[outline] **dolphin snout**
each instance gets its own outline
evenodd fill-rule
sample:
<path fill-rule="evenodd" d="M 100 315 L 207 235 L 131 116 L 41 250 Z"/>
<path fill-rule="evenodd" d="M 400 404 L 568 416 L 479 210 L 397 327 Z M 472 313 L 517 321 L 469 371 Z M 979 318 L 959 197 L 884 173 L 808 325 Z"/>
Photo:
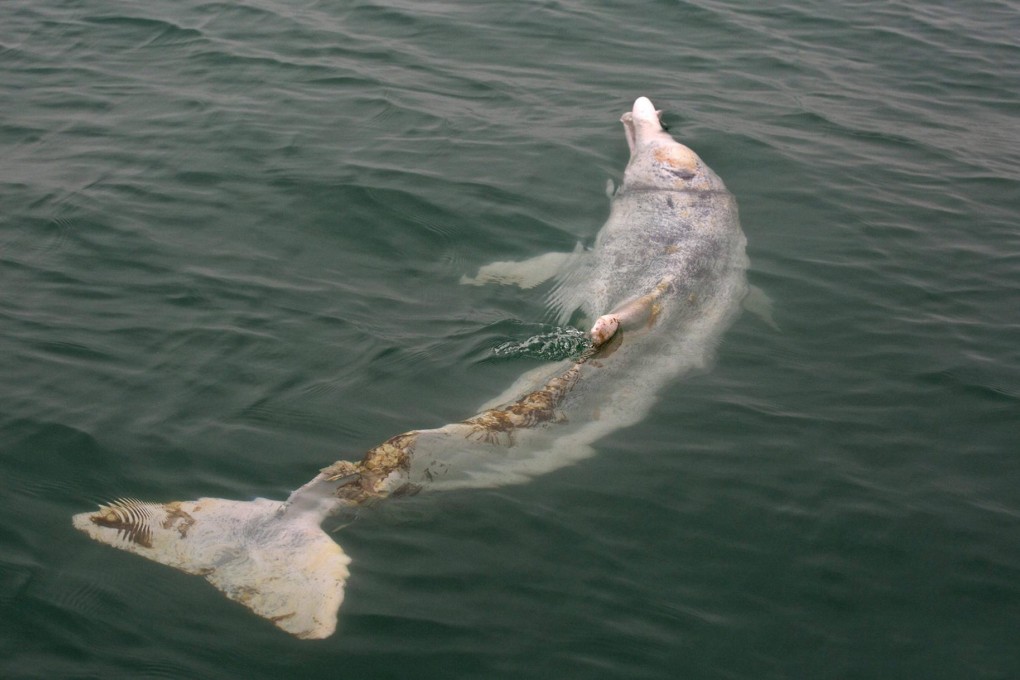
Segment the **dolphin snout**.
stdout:
<path fill-rule="evenodd" d="M 644 121 L 654 121 L 658 126 L 659 119 L 654 106 L 650 100 L 646 97 L 642 96 L 635 100 L 632 110 L 632 114 L 635 120 Z"/>

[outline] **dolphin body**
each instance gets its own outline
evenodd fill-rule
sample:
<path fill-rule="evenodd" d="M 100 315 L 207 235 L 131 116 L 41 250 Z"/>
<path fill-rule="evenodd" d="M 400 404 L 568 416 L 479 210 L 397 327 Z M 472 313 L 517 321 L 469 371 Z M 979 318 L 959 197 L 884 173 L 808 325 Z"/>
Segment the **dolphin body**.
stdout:
<path fill-rule="evenodd" d="M 708 369 L 721 336 L 737 316 L 747 291 L 745 238 L 739 225 L 736 202 L 717 175 L 689 148 L 675 141 L 663 128 L 652 102 L 641 96 L 621 118 L 631 154 L 621 185 L 612 196 L 610 215 L 590 251 L 548 254 L 521 262 L 495 262 L 464 283 L 502 282 L 528 287 L 556 277 L 548 302 L 564 324 L 580 309 L 591 323 L 591 348 L 578 358 L 533 369 L 469 419 L 429 430 L 414 430 L 391 437 L 366 453 L 360 461 L 338 460 L 282 502 L 260 498 L 248 502 L 213 498 L 163 503 L 119 499 L 73 517 L 73 524 L 93 539 L 205 578 L 225 594 L 291 634 L 304 638 L 325 638 L 334 633 L 351 560 L 320 526 L 325 521 L 386 497 L 427 490 L 490 486 L 520 482 L 592 455 L 592 444 L 611 432 L 638 422 L 647 414 L 661 388 L 683 374 Z"/>

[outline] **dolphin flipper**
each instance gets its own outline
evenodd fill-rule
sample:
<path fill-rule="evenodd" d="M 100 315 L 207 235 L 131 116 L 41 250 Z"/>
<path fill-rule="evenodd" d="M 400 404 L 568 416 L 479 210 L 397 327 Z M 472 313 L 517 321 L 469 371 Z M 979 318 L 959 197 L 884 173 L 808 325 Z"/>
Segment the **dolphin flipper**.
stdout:
<path fill-rule="evenodd" d="M 759 287 L 751 285 L 743 301 L 743 305 L 746 310 L 757 316 L 774 330 L 779 331 L 780 329 L 773 316 L 773 300 Z"/>
<path fill-rule="evenodd" d="M 575 311 L 585 305 L 589 300 L 591 272 L 594 261 L 582 247 L 579 242 L 571 259 L 566 262 L 556 274 L 556 281 L 547 298 L 547 303 L 551 311 L 555 314 L 558 324 L 566 325 Z"/>
<path fill-rule="evenodd" d="M 459 283 L 470 285 L 481 285 L 492 283 L 507 285 L 516 285 L 523 289 L 533 288 L 550 279 L 571 267 L 572 263 L 583 255 L 585 249 L 579 242 L 574 250 L 568 253 L 558 252 L 547 253 L 521 261 L 497 261 L 481 267 L 475 277 L 462 276 Z"/>

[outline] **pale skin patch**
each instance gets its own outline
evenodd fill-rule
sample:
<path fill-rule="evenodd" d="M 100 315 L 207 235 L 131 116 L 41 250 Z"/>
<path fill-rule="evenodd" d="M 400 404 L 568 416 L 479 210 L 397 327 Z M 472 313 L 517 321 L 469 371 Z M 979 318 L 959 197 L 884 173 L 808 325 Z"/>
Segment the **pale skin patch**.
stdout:
<path fill-rule="evenodd" d="M 677 170 L 681 170 L 688 171 L 692 173 L 697 169 L 697 161 L 695 155 L 684 147 L 677 145 L 658 147 L 654 152 L 654 158 L 659 162 Z"/>

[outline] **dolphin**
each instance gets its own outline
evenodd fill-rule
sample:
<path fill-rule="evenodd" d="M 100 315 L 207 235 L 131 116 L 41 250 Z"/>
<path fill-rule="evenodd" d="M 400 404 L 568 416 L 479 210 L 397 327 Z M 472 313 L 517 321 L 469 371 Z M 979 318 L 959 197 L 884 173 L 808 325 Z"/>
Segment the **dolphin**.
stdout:
<path fill-rule="evenodd" d="M 321 525 L 329 518 L 351 516 L 358 508 L 390 497 L 419 492 L 518 483 L 593 455 L 593 444 L 608 434 L 643 420 L 663 387 L 685 374 L 709 369 L 722 334 L 734 321 L 748 292 L 746 244 L 735 201 L 719 177 L 690 148 L 672 139 L 648 98 L 639 97 L 621 119 L 631 154 L 620 185 L 611 196 L 610 214 L 591 247 L 514 262 L 497 262 L 481 267 L 476 276 L 461 279 L 468 284 L 500 283 L 531 287 L 552 279 L 548 303 L 563 325 L 577 317 L 591 324 L 588 347 L 579 357 L 545 365 L 528 372 L 466 420 L 431 429 L 414 430 L 390 437 L 357 459 L 334 462 L 283 501 L 260 498 L 245 501 L 211 498 L 160 503 L 121 498 L 74 516 L 73 525 L 93 539 L 204 578 L 230 598 L 299 638 L 326 638 L 334 633 L 349 574 L 350 559 Z"/>

